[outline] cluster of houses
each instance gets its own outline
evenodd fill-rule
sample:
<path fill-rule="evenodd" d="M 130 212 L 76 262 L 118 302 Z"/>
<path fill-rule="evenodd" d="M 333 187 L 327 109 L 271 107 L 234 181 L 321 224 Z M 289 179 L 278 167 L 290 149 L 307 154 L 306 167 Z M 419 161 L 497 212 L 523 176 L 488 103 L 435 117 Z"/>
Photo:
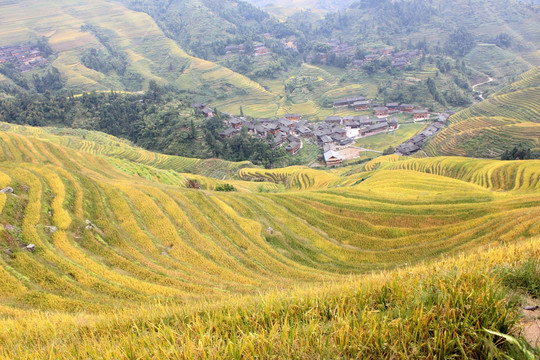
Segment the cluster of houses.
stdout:
<path fill-rule="evenodd" d="M 325 62 L 329 54 L 333 54 L 351 59 L 355 57 L 356 49 L 355 47 L 347 43 L 344 43 L 336 39 L 330 39 L 327 44 L 330 46 L 330 50 L 327 52 L 319 52 L 315 54 L 308 55 L 306 58 L 306 62 L 310 63 L 319 62 Z"/>
<path fill-rule="evenodd" d="M 271 52 L 264 44 L 260 43 L 254 43 L 253 46 L 253 56 L 257 56 L 255 57 L 270 55 L 271 53 Z"/>
<path fill-rule="evenodd" d="M 239 133 L 245 127 L 248 133 L 255 137 L 269 141 L 273 147 L 282 146 L 291 154 L 295 154 L 303 147 L 303 141 L 309 141 L 320 146 L 324 151 L 326 161 L 328 166 L 334 166 L 338 163 L 340 158 L 335 147 L 345 147 L 351 144 L 358 138 L 384 132 L 398 128 L 399 124 L 397 119 L 370 118 L 369 116 L 330 116 L 320 122 L 310 122 L 303 120 L 301 114 L 288 114 L 281 118 L 275 119 L 262 118 L 250 120 L 244 117 L 230 116 L 227 121 L 227 127 L 220 135 L 224 138 L 229 138 Z M 332 151 L 329 163 L 328 158 L 328 151 Z"/>
<path fill-rule="evenodd" d="M 430 113 L 426 110 L 415 110 L 413 105 L 407 104 L 388 103 L 384 106 L 374 104 L 374 117 L 366 116 L 328 116 L 324 121 L 310 122 L 303 120 L 301 114 L 287 114 L 278 119 L 265 118 L 251 119 L 230 115 L 226 122 L 227 127 L 220 135 L 224 138 L 231 138 L 245 128 L 250 135 L 270 142 L 273 147 L 284 146 L 287 152 L 295 155 L 303 146 L 303 140 L 318 145 L 323 149 L 326 165 L 330 167 L 340 165 L 343 161 L 342 156 L 337 152 L 338 148 L 350 146 L 356 139 L 394 130 L 400 126 L 397 118 L 388 118 L 390 114 L 403 112 L 412 113 L 415 120 L 429 118 Z M 448 119 L 453 112 L 445 112 L 424 131 L 395 148 L 397 154 L 410 155 L 421 149 L 427 139 L 441 130 Z M 334 107 L 350 106 L 356 103 L 366 101 L 364 97 L 355 97 L 347 99 L 339 100 L 334 103 Z M 203 104 L 192 104 L 208 118 L 214 117 L 214 110 Z"/>
<path fill-rule="evenodd" d="M 205 117 L 207 119 L 214 117 L 215 115 L 214 109 L 211 108 L 206 105 L 207 104 L 201 103 L 196 103 L 192 105 L 192 107 L 201 112 Z"/>
<path fill-rule="evenodd" d="M 271 51 L 264 44 L 259 42 L 255 42 L 253 45 L 253 51 L 251 55 L 257 57 L 269 55 L 271 54 Z M 225 50 L 226 54 L 246 54 L 247 50 L 245 45 L 244 44 L 240 44 L 238 45 L 230 45 L 225 47 Z"/>
<path fill-rule="evenodd" d="M 367 63 L 389 57 L 392 61 L 393 67 L 401 68 L 409 65 L 412 59 L 422 56 L 422 51 L 418 49 L 407 50 L 396 52 L 393 47 L 387 47 L 380 49 L 372 49 L 369 54 L 365 55 L 363 59 L 352 60 L 356 57 L 356 48 L 348 43 L 344 43 L 335 39 L 330 39 L 327 44 L 331 48 L 326 52 L 318 52 L 314 54 L 311 54 L 306 57 L 306 62 L 311 63 L 319 62 L 320 63 L 324 63 L 330 54 L 334 54 L 337 56 L 345 57 L 353 61 L 353 66 L 361 66 Z"/>
<path fill-rule="evenodd" d="M 415 121 L 420 121 L 429 119 L 430 115 L 429 111 L 425 109 L 415 109 L 415 105 L 407 104 L 392 103 L 382 104 L 372 103 L 371 101 L 361 96 L 357 97 L 353 97 L 334 101 L 333 106 L 335 108 L 340 108 L 351 107 L 358 111 L 363 111 L 373 109 L 374 115 L 379 118 L 385 118 L 395 114 L 404 113 L 408 113 L 412 114 Z"/>
<path fill-rule="evenodd" d="M 22 72 L 31 70 L 37 67 L 43 66 L 48 64 L 48 61 L 44 57 L 40 50 L 34 47 L 26 45 L 15 45 L 17 46 L 0 47 L 0 64 L 11 63 L 15 64 L 18 70 Z"/>
<path fill-rule="evenodd" d="M 251 55 L 257 57 L 266 56 L 271 54 L 271 50 L 267 48 L 265 44 L 259 42 L 253 43 L 253 51 Z M 244 44 L 238 45 L 230 45 L 225 47 L 225 54 L 246 54 L 247 50 Z M 289 42 L 287 42 L 285 46 L 289 46 Z M 294 44 L 289 47 L 293 48 Z"/>
<path fill-rule="evenodd" d="M 347 116 L 343 117 L 337 116 L 329 116 L 321 123 L 316 123 L 314 134 L 317 138 L 320 144 L 323 145 L 329 142 L 341 146 L 345 146 L 350 144 L 356 139 L 363 137 L 372 135 L 390 130 L 398 129 L 399 121 L 395 117 L 389 120 L 381 118 L 371 118 L 368 116 Z"/>
<path fill-rule="evenodd" d="M 237 54 L 235 53 L 245 54 L 246 52 L 246 46 L 243 44 L 239 44 L 241 45 L 230 45 L 225 47 L 225 50 L 226 54 Z"/>
<path fill-rule="evenodd" d="M 270 141 L 272 146 L 285 146 L 286 151 L 292 154 L 296 154 L 301 149 L 303 145 L 302 139 L 309 139 L 313 137 L 313 131 L 311 125 L 306 121 L 301 119 L 301 115 L 297 114 L 288 114 L 279 119 L 262 118 L 250 120 L 244 117 L 240 117 L 230 116 L 227 121 L 228 128 L 220 134 L 223 138 L 229 138 L 239 133 L 244 127 L 251 136 Z"/>
<path fill-rule="evenodd" d="M 407 156 L 411 155 L 420 150 L 428 139 L 443 129 L 448 119 L 455 112 L 448 111 L 443 113 L 438 117 L 437 121 L 429 125 L 428 128 L 423 131 L 422 132 L 396 147 L 395 152 L 397 154 Z"/>
<path fill-rule="evenodd" d="M 389 57 L 391 58 L 393 67 L 402 68 L 410 64 L 411 60 L 418 57 L 422 56 L 422 51 L 418 49 L 408 50 L 398 52 L 394 52 L 394 48 L 389 47 L 378 50 L 373 50 L 369 55 L 365 55 L 364 59 L 356 60 L 352 64 L 356 66 L 361 66 L 372 61 Z"/>
<path fill-rule="evenodd" d="M 250 55 L 254 57 L 262 57 L 266 56 L 271 55 L 271 51 L 264 43 L 259 41 L 252 44 L 253 51 L 248 54 L 248 50 L 245 43 L 239 44 L 232 44 L 225 47 L 225 54 L 229 55 L 232 54 L 246 54 Z M 281 43 L 285 49 L 290 49 L 298 51 L 295 39 L 293 38 L 281 38 Z M 268 33 L 264 33 L 259 35 L 264 42 L 264 38 L 268 40 L 273 39 L 272 34 Z"/>

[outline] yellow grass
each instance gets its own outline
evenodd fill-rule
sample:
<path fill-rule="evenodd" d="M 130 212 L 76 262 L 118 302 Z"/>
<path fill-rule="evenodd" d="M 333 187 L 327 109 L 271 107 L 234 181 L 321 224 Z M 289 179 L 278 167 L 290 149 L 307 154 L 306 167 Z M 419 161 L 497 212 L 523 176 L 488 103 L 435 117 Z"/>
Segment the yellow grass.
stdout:
<path fill-rule="evenodd" d="M 172 157 L 148 152 L 103 134 L 73 130 L 57 136 L 49 129 L 14 126 L 0 133 L 0 186 L 13 186 L 17 195 L 0 196 L 0 223 L 14 227 L 0 232 L 0 246 L 13 252 L 0 254 L 0 356 L 8 358 L 129 358 L 133 352 L 140 357 L 158 358 L 251 357 L 270 354 L 278 358 L 356 356 L 387 358 L 401 351 L 402 358 L 434 355 L 427 348 L 454 352 L 449 344 L 459 342 L 469 357 L 483 357 L 470 344 L 489 342 L 481 326 L 496 330 L 511 329 L 515 316 L 493 271 L 494 267 L 517 266 L 525 253 L 538 254 L 540 207 L 540 161 L 502 161 L 447 157 L 416 159 L 383 156 L 366 164 L 331 170 L 318 170 L 302 167 L 266 170 L 222 162 Z M 437 309 L 455 309 L 480 318 L 471 322 L 465 317 L 447 317 L 451 312 Z M 213 191 L 218 184 L 233 184 L 239 191 L 228 193 Z M 229 171 L 220 180 L 202 175 L 214 173 L 217 166 Z M 24 251 L 18 242 L 36 244 L 36 252 Z M 188 189 L 188 180 L 197 180 L 202 189 Z M 450 335 L 443 341 L 433 334 L 439 329 Z M 383 338 L 392 339 L 386 348 L 375 345 Z M 492 306 L 495 315 L 482 310 Z M 465 337 L 457 325 L 467 328 Z M 430 314 L 440 314 L 436 322 Z M 184 168 L 200 174 L 182 172 Z M 363 342 L 365 349 L 353 345 Z"/>

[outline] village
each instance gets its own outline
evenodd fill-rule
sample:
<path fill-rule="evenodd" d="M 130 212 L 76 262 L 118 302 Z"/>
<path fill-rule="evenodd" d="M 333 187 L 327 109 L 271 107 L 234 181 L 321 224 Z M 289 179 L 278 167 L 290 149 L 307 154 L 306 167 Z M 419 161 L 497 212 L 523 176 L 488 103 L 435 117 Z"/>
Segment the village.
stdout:
<path fill-rule="evenodd" d="M 369 53 L 364 56 L 363 59 L 356 59 L 352 61 L 352 66 L 362 66 L 375 60 L 381 60 L 387 58 L 391 60 L 393 67 L 402 68 L 410 64 L 412 59 L 422 56 L 422 51 L 418 49 L 407 50 L 396 52 L 393 47 L 386 47 L 381 49 L 367 49 Z M 344 43 L 336 39 L 330 39 L 327 44 L 331 49 L 327 52 L 320 52 L 306 57 L 306 62 L 311 63 L 325 63 L 330 54 L 347 58 L 351 60 L 356 57 L 356 48 L 348 43 Z"/>
<path fill-rule="evenodd" d="M 271 55 L 271 51 L 266 45 L 261 42 L 253 42 L 251 56 L 258 57 L 263 57 L 269 55 Z M 245 44 L 233 44 L 225 47 L 225 54 L 245 54 L 249 51 Z M 297 50 L 297 46 L 293 40 L 283 39 L 280 41 L 284 48 Z M 272 35 L 268 33 L 266 33 L 259 35 L 263 38 L 268 40 L 273 39 Z"/>
<path fill-rule="evenodd" d="M 402 68 L 411 64 L 411 60 L 422 56 L 423 52 L 419 49 L 413 49 L 396 52 L 393 47 L 375 48 L 367 48 L 367 54 L 361 59 L 357 59 L 357 48 L 354 46 L 336 39 L 331 39 L 326 44 L 329 51 L 323 52 L 318 52 L 310 54 L 305 57 L 305 62 L 310 63 L 326 63 L 329 56 L 333 56 L 345 58 L 355 67 L 359 67 L 376 60 L 390 59 L 393 67 L 398 68 Z M 244 44 L 234 44 L 226 46 L 224 50 L 226 55 L 237 54 L 248 54 L 254 57 L 264 57 L 272 54 L 271 50 L 262 42 L 254 42 L 251 50 Z M 298 50 L 294 39 L 281 39 L 282 46 L 288 49 Z M 260 34 L 263 39 L 269 40 L 273 38 L 270 33 Z"/>
<path fill-rule="evenodd" d="M 287 114 L 280 118 L 267 118 L 249 119 L 245 117 L 228 114 L 226 122 L 227 127 L 220 135 L 224 138 L 231 138 L 245 128 L 250 135 L 271 142 L 272 147 L 284 146 L 288 153 L 295 155 L 302 149 L 305 142 L 316 144 L 321 148 L 326 166 L 332 167 L 341 165 L 345 159 L 339 151 L 344 149 L 351 148 L 358 139 L 397 130 L 401 125 L 406 124 L 391 115 L 410 114 L 410 120 L 405 123 L 415 123 L 432 119 L 432 115 L 428 110 L 417 108 L 413 105 L 393 103 L 381 104 L 375 103 L 361 96 L 334 101 L 333 107 L 337 109 L 348 108 L 357 111 L 371 110 L 374 116 L 328 116 L 322 121 L 306 121 L 301 114 Z M 417 135 L 396 147 L 395 153 L 407 156 L 419 151 L 427 139 L 434 135 L 444 128 L 448 119 L 453 112 L 449 111 L 436 116 L 429 126 Z M 214 110 L 204 104 L 193 104 L 207 119 L 214 116 Z"/>
<path fill-rule="evenodd" d="M 37 47 L 33 47 L 28 45 L 17 45 L 13 46 L 0 47 L 0 65 L 8 63 L 14 64 L 19 71 L 22 72 L 33 70 L 35 68 L 47 65 L 48 61 Z"/>

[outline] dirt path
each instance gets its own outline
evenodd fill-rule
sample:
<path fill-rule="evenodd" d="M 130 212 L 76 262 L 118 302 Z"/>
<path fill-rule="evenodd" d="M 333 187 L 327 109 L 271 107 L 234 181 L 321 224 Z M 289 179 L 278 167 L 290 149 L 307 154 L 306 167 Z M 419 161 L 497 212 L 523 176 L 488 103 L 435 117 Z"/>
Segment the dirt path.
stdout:
<path fill-rule="evenodd" d="M 370 149 L 365 148 L 356 146 L 349 146 L 349 148 L 352 148 L 360 150 L 360 151 L 373 152 L 382 154 L 383 152 L 381 151 Z"/>
<path fill-rule="evenodd" d="M 488 80 L 474 85 L 472 87 L 473 91 L 477 91 L 475 89 L 476 87 L 490 83 L 494 81 L 494 79 L 488 76 Z M 485 100 L 484 96 L 484 92 L 479 92 L 479 97 L 483 100 Z"/>
<path fill-rule="evenodd" d="M 522 317 L 521 322 L 522 334 L 532 347 L 536 347 L 540 346 L 540 309 L 535 311 L 521 310 Z M 536 305 L 540 305 L 538 300 L 531 299 L 527 299 L 526 304 L 532 306 Z"/>
<path fill-rule="evenodd" d="M 361 156 L 361 154 L 367 151 L 372 152 L 379 153 L 378 151 L 370 150 L 351 146 L 351 147 L 344 148 L 337 151 L 343 158 L 344 160 L 348 160 L 357 158 Z"/>

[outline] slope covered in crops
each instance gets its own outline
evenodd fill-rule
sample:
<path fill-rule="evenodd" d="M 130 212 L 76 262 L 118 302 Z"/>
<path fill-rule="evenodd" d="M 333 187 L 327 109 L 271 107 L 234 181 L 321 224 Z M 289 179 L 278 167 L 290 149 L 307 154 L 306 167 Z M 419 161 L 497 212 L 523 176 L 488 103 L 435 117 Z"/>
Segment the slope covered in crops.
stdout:
<path fill-rule="evenodd" d="M 450 125 L 436 136 L 426 147 L 426 152 L 431 155 L 446 155 L 495 158 L 500 157 L 503 152 L 521 144 L 534 149 L 540 148 L 540 77 L 540 67 L 536 67 L 522 75 L 519 80 L 481 102 L 450 117 Z"/>
<path fill-rule="evenodd" d="M 540 198 L 539 194 L 540 161 L 508 162 L 442 158 L 379 163 L 333 171 L 318 171 L 300 167 L 274 170 L 240 169 L 240 180 L 220 180 L 182 172 L 181 168 L 164 168 L 150 161 L 132 160 L 120 150 L 107 156 L 107 147 L 91 141 L 76 150 L 60 143 L 79 144 L 76 132 L 70 133 L 69 140 L 44 130 L 13 127 L 25 136 L 7 130 L 0 133 L 0 187 L 12 186 L 16 195 L 1 194 L 2 208 L 0 223 L 4 225 L 0 240 L 2 247 L 10 250 L 0 255 L 3 303 L 14 307 L 95 311 L 137 304 L 156 298 L 177 301 L 200 296 L 218 297 L 298 284 L 334 280 L 348 274 L 388 268 L 474 248 L 497 241 L 513 241 L 540 233 Z M 240 191 L 228 193 L 212 191 L 216 186 L 228 182 Z M 23 246 L 31 243 L 37 245 L 34 253 L 24 250 Z M 101 145 L 103 155 L 94 154 Z M 135 149 L 125 146 L 127 155 Z"/>
<path fill-rule="evenodd" d="M 145 152 L 99 133 L 3 126 L 0 136 L 0 189 L 11 185 L 15 194 L 0 193 L 0 355 L 9 358 L 110 358 L 157 357 L 196 358 L 225 356 L 246 357 L 273 354 L 277 357 L 352 356 L 382 358 L 398 353 L 404 358 L 433 354 L 434 349 L 478 358 L 502 348 L 485 345 L 494 340 L 482 328 L 508 333 L 518 319 L 493 271 L 493 266 L 515 266 L 528 254 L 537 252 L 540 232 L 540 161 L 501 161 L 458 158 L 405 159 L 394 156 L 382 157 L 367 164 L 328 171 L 299 167 L 271 170 L 237 167 L 238 175 L 219 179 L 183 172 L 203 165 L 199 162 L 167 167 L 168 159 L 155 155 L 153 162 L 140 160 Z M 232 184 L 238 191 L 226 193 L 212 190 L 223 184 Z M 475 256 L 441 260 L 441 256 L 470 253 Z M 496 247 L 477 258 L 477 250 Z M 34 243 L 34 253 L 23 248 Z M 375 270 L 384 271 L 378 275 L 368 275 Z"/>
<path fill-rule="evenodd" d="M 169 170 L 182 173 L 191 173 L 220 179 L 234 176 L 240 168 L 254 166 L 249 162 L 231 162 L 218 159 L 200 159 L 166 155 L 149 151 L 135 146 L 128 141 L 101 132 L 78 129 L 24 126 L 0 122 L 0 127 L 3 131 L 7 131 L 38 138 L 73 149 L 96 155 L 105 155 L 111 158 L 119 159 L 113 164 L 126 164 L 135 163 L 149 166 L 161 170 Z M 135 165 L 131 164 L 132 168 L 136 169 Z"/>
<path fill-rule="evenodd" d="M 183 89 L 198 89 L 207 96 L 215 98 L 216 94 L 228 93 L 228 97 L 237 101 L 242 97 L 246 108 L 265 104 L 274 99 L 274 95 L 246 77 L 211 62 L 190 56 L 172 40 L 166 37 L 151 17 L 143 13 L 130 10 L 118 2 L 108 1 L 76 1 L 64 0 L 47 3 L 34 0 L 25 0 L 16 2 L 6 1 L 0 3 L 0 46 L 13 45 L 34 41 L 42 36 L 46 37 L 57 55 L 52 65 L 58 69 L 67 81 L 66 88 L 76 92 L 96 90 L 142 90 L 151 79 L 166 84 L 174 84 Z M 126 58 L 127 68 L 124 74 L 105 73 L 86 67 L 80 59 L 90 47 L 105 52 L 112 49 Z"/>

